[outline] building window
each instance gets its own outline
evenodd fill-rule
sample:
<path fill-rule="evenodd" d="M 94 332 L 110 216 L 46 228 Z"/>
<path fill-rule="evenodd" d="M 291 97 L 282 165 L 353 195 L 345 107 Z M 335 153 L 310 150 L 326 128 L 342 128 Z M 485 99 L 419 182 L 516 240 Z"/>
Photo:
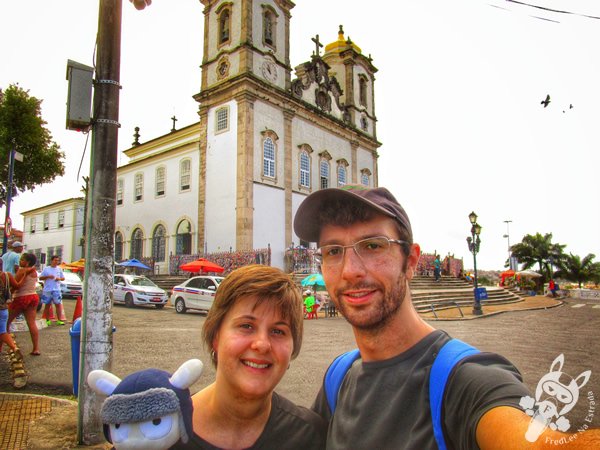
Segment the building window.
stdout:
<path fill-rule="evenodd" d="M 35 217 L 34 217 L 30 219 L 30 233 L 35 233 L 36 229 L 36 221 Z"/>
<path fill-rule="evenodd" d="M 143 241 L 144 237 L 143 232 L 140 228 L 137 228 L 133 231 L 132 236 L 130 250 L 130 257 L 140 260 L 143 255 Z"/>
<path fill-rule="evenodd" d="M 124 259 L 123 256 L 123 236 L 121 232 L 116 232 L 115 235 L 115 242 L 114 257 L 115 261 L 121 261 Z"/>
<path fill-rule="evenodd" d="M 300 186 L 310 188 L 310 157 L 306 151 L 302 151 L 300 154 Z"/>
<path fill-rule="evenodd" d="M 56 246 L 54 247 L 48 247 L 47 250 L 48 259 L 48 263 L 50 262 L 52 257 L 56 256 L 60 258 L 60 261 L 62 261 L 63 253 L 63 246 Z"/>
<path fill-rule="evenodd" d="M 156 196 L 164 196 L 165 194 L 165 167 L 161 166 L 156 169 Z"/>
<path fill-rule="evenodd" d="M 165 250 L 166 244 L 165 235 L 166 237 L 165 227 L 162 225 L 158 225 L 154 230 L 152 238 L 152 256 L 156 262 L 165 262 Z"/>
<path fill-rule="evenodd" d="M 64 228 L 65 220 L 65 212 L 66 211 L 62 210 L 58 212 L 58 228 Z"/>
<path fill-rule="evenodd" d="M 122 178 L 117 180 L 117 186 L 116 201 L 117 205 L 122 205 L 123 203 L 123 196 L 124 182 Z"/>
<path fill-rule="evenodd" d="M 142 173 L 139 173 L 135 174 L 135 192 L 134 201 L 142 201 L 143 199 L 143 175 Z"/>
<path fill-rule="evenodd" d="M 361 181 L 362 185 L 366 186 L 367 188 L 369 185 L 369 176 L 367 173 L 363 172 L 361 176 Z"/>
<path fill-rule="evenodd" d="M 360 75 L 359 78 L 359 99 L 360 105 L 367 107 L 367 97 L 368 83 L 366 78 L 364 75 Z"/>
<path fill-rule="evenodd" d="M 275 178 L 275 145 L 273 141 L 269 136 L 263 141 L 263 175 L 266 177 Z"/>
<path fill-rule="evenodd" d="M 229 128 L 229 107 L 222 107 L 217 109 L 215 113 L 216 119 L 215 125 L 216 129 L 216 133 L 227 131 Z"/>
<path fill-rule="evenodd" d="M 338 187 L 340 187 L 344 186 L 347 182 L 347 170 L 345 166 L 346 165 L 341 164 L 339 165 L 338 166 Z"/>
<path fill-rule="evenodd" d="M 185 159 L 180 162 L 180 191 L 186 191 L 190 190 L 191 186 L 191 159 Z"/>
<path fill-rule="evenodd" d="M 263 15 L 263 44 L 276 49 L 276 37 L 277 15 L 275 11 L 270 7 L 263 6 L 264 10 Z"/>
<path fill-rule="evenodd" d="M 176 241 L 176 255 L 187 255 L 191 254 L 191 226 L 190 222 L 186 220 L 182 220 L 179 224 L 177 228 Z"/>
<path fill-rule="evenodd" d="M 231 15 L 230 10 L 227 8 L 221 11 L 219 18 L 219 30 L 218 28 L 219 36 L 219 45 L 221 45 L 229 42 L 230 38 Z"/>
<path fill-rule="evenodd" d="M 44 231 L 48 231 L 49 229 L 49 215 L 47 212 L 43 217 L 43 227 Z"/>
<path fill-rule="evenodd" d="M 325 160 L 322 160 L 320 164 L 320 189 L 324 189 L 329 187 L 329 174 L 330 170 L 329 166 L 329 162 Z"/>

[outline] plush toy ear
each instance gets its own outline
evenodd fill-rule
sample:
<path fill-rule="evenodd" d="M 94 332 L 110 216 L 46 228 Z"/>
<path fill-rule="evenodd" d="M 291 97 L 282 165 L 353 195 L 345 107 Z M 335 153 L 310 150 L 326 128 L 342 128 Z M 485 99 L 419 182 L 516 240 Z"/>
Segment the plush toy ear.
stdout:
<path fill-rule="evenodd" d="M 186 389 L 194 383 L 200 378 L 203 368 L 203 363 L 198 359 L 191 359 L 182 364 L 170 378 L 169 381 L 174 387 L 181 389 Z"/>
<path fill-rule="evenodd" d="M 115 389 L 120 383 L 121 379 L 109 372 L 102 370 L 92 370 L 88 375 L 87 380 L 88 384 L 96 393 L 101 394 L 107 396 L 111 395 Z"/>

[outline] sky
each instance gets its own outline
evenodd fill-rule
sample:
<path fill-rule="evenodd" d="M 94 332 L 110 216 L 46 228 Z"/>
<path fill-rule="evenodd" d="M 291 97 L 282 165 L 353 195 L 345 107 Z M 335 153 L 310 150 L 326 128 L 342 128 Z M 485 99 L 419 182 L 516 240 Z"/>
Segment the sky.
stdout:
<path fill-rule="evenodd" d="M 315 44 L 310 39 L 319 33 L 321 43 L 335 42 L 339 25 L 376 65 L 375 102 L 379 148 L 379 183 L 392 191 L 410 216 L 415 240 L 425 252 L 464 258 L 465 269 L 474 267 L 465 239 L 470 233 L 469 212 L 476 211 L 482 230 L 477 266 L 481 269 L 502 270 L 508 255 L 508 244 L 519 243 L 525 234 L 553 233 L 553 242 L 567 245 L 565 251 L 582 256 L 594 253 L 600 261 L 600 111 L 600 20 L 583 16 L 600 17 L 600 2 L 593 0 L 532 0 L 528 3 L 577 14 L 559 13 L 503 0 L 414 0 L 365 2 L 357 0 L 297 0 L 291 16 L 290 55 L 292 67 L 309 60 Z M 89 175 L 89 151 L 84 134 L 65 129 L 67 87 L 66 66 L 68 59 L 92 66 L 98 15 L 98 0 L 18 0 L 0 4 L 0 88 L 16 82 L 42 101 L 42 114 L 55 141 L 66 154 L 64 177 L 15 198 L 10 209 L 15 228 L 23 228 L 22 212 L 67 198 L 81 196 L 82 176 Z M 199 91 L 204 17 L 200 0 L 154 0 L 150 7 L 141 12 L 123 0 L 119 151 L 130 148 L 135 127 L 139 125 L 142 142 L 169 132 L 175 114 L 178 128 L 196 122 L 198 105 L 191 96 Z M 552 100 L 546 109 L 540 103 L 549 94 Z M 119 154 L 119 164 L 127 163 L 126 156 Z"/>

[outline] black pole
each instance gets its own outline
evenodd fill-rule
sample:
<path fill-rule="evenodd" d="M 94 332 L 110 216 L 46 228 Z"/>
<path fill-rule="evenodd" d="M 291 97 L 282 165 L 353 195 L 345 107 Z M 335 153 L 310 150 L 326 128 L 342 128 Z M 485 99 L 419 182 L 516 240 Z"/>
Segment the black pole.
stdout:
<path fill-rule="evenodd" d="M 6 190 L 6 203 L 5 224 L 3 241 L 2 254 L 7 252 L 8 237 L 8 233 L 7 226 L 10 220 L 10 210 L 12 198 L 13 181 L 13 177 L 15 156 L 15 150 L 11 148 L 9 155 L 9 163 L 8 184 Z"/>

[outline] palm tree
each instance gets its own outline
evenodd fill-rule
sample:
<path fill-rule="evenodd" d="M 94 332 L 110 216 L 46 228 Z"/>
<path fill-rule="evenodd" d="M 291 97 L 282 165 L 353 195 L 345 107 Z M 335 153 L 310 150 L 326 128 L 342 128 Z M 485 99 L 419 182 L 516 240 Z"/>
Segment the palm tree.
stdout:
<path fill-rule="evenodd" d="M 511 246 L 511 254 L 523 265 L 523 269 L 529 269 L 537 264 L 539 268 L 539 272 L 548 280 L 551 276 L 553 271 L 552 266 L 559 266 L 564 257 L 563 250 L 566 246 L 564 245 L 552 243 L 552 233 L 548 233 L 542 236 L 539 232 L 534 235 L 525 235 L 522 242 Z"/>
<path fill-rule="evenodd" d="M 588 281 L 600 279 L 600 262 L 594 262 L 595 255 L 591 253 L 582 259 L 577 255 L 570 254 L 564 256 L 559 266 L 559 270 L 555 273 L 555 277 L 565 279 L 571 281 L 578 282 L 579 287 L 581 290 L 582 283 Z"/>

